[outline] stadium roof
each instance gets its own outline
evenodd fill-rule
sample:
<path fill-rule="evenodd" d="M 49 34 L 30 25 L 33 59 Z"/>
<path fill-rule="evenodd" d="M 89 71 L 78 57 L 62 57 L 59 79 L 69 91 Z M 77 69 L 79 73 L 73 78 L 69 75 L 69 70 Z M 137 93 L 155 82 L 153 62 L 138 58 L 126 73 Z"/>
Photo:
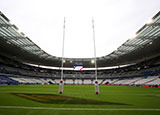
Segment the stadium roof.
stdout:
<path fill-rule="evenodd" d="M 105 56 L 99 57 L 97 57 L 97 63 L 98 67 L 105 67 L 122 65 L 131 64 L 143 61 L 160 55 L 160 12 L 159 12 L 153 17 L 151 22 L 146 24 L 136 32 L 136 36 L 130 39 L 129 39 L 114 51 L 111 53 Z M 27 63 L 41 65 L 56 67 L 60 67 L 61 65 L 61 57 L 57 57 L 49 54 L 42 49 L 28 38 L 24 33 L 20 32 L 19 31 L 17 27 L 13 24 L 11 24 L 9 19 L 1 12 L 0 13 L 0 54 L 6 56 L 15 60 Z M 84 67 L 88 68 L 93 67 L 94 67 L 94 64 L 90 62 L 94 59 L 92 58 L 65 58 L 65 62 L 64 67 L 73 67 L 75 63 L 83 63 Z"/>

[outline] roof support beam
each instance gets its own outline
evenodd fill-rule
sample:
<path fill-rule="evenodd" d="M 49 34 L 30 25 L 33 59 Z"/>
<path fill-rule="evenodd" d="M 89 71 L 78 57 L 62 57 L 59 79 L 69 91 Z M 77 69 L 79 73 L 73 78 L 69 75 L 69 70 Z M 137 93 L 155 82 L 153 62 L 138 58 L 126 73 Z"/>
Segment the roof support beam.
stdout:
<path fill-rule="evenodd" d="M 44 52 L 41 50 L 30 50 L 33 52 Z"/>
<path fill-rule="evenodd" d="M 17 30 L 18 30 L 18 26 L 17 28 L 14 24 L 12 24 L 0 23 L 0 27 L 4 27 L 8 28 L 9 27 L 13 27 Z"/>
<path fill-rule="evenodd" d="M 48 55 L 46 55 L 42 54 L 44 55 L 39 55 L 40 58 L 48 57 Z"/>
<path fill-rule="evenodd" d="M 123 44 L 123 46 L 130 47 L 135 47 L 140 46 L 142 45 L 134 44 Z"/>
<path fill-rule="evenodd" d="M 4 27 L 9 28 L 7 27 L 12 27 L 14 25 L 4 23 L 0 23 L 0 27 Z"/>
<path fill-rule="evenodd" d="M 24 39 L 28 39 L 30 38 L 19 36 L 0 36 L 0 37 L 4 37 L 3 38 L 8 40 L 9 41 L 14 39 L 15 40 Z"/>
<path fill-rule="evenodd" d="M 155 39 L 159 37 L 160 37 L 160 36 L 138 36 L 135 38 L 144 40 L 149 39 Z"/>
<path fill-rule="evenodd" d="M 149 24 L 145 24 L 148 26 L 160 26 L 160 23 L 151 23 Z"/>
<path fill-rule="evenodd" d="M 37 53 L 39 52 L 35 53 L 39 55 L 44 55 L 46 53 L 42 52 Z"/>
<path fill-rule="evenodd" d="M 117 52 L 120 52 L 125 53 L 129 51 L 130 50 L 117 50 Z"/>
<path fill-rule="evenodd" d="M 26 47 L 35 46 L 35 44 L 27 44 L 23 45 L 18 45 L 21 47 Z"/>
<path fill-rule="evenodd" d="M 124 53 L 120 52 L 117 51 L 112 54 L 119 56 L 123 54 Z"/>

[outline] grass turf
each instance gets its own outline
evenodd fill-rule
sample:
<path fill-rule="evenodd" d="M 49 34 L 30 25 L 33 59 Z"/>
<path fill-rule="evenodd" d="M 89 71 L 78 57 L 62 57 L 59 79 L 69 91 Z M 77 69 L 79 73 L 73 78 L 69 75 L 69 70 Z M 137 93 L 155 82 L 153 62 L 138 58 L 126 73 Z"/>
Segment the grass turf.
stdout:
<path fill-rule="evenodd" d="M 133 87 L 123 86 L 100 86 L 100 94 L 98 95 L 95 94 L 93 85 L 64 85 L 64 94 L 58 94 L 58 90 L 59 86 L 57 85 L 18 85 L 16 86 L 0 86 L 0 115 L 11 115 L 9 114 L 18 115 L 36 115 L 34 114 L 43 115 L 102 115 L 106 114 L 109 115 L 149 115 L 151 114 L 156 115 L 160 114 L 160 111 L 153 111 L 155 110 L 150 111 L 138 110 L 140 111 L 134 110 L 126 110 L 128 111 L 121 110 L 96 110 L 98 109 L 119 109 L 123 108 L 127 109 L 131 108 L 134 109 L 160 109 L 160 89 L 158 88 Z M 1 106 L 28 107 L 32 107 L 55 108 L 80 108 L 83 110 L 61 110 L 43 109 L 34 109 L 12 108 L 1 108 Z M 84 110 L 83 108 L 95 109 L 95 110 Z"/>

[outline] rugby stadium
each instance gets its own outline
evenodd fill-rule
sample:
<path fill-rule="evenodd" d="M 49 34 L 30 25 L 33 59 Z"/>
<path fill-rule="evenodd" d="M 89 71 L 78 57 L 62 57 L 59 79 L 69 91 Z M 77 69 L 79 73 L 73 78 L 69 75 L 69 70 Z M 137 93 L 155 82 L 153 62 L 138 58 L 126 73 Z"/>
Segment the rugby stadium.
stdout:
<path fill-rule="evenodd" d="M 19 32 L 18 27 L 10 22 L 6 15 L 0 12 L 0 115 L 36 115 L 34 114 L 43 115 L 106 115 L 116 115 L 114 114 L 123 115 L 156 115 L 160 114 L 160 11 L 153 15 L 152 22 L 147 23 L 136 32 L 136 37 L 129 39 L 111 53 L 101 57 L 89 58 L 71 58 L 59 57 L 49 54 L 32 41 L 25 33 Z M 61 84 L 63 89 L 63 93 L 58 91 Z M 95 86 L 99 89 L 96 89 L 99 93 L 95 93 Z M 53 67 L 55 68 L 46 68 L 46 66 Z"/>

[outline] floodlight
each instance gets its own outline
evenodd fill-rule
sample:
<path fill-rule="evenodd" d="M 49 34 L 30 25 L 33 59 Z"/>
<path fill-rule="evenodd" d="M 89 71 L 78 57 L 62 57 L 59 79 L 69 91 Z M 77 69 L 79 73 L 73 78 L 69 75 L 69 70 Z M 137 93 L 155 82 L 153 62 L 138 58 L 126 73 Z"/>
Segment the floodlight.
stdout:
<path fill-rule="evenodd" d="M 70 63 L 72 63 L 72 60 L 70 60 Z"/>
<path fill-rule="evenodd" d="M 137 34 L 135 33 L 130 36 L 132 37 L 128 39 L 131 40 L 132 40 L 136 38 Z"/>
<path fill-rule="evenodd" d="M 147 22 L 147 24 L 149 24 L 153 22 L 153 19 L 149 19 Z"/>
<path fill-rule="evenodd" d="M 152 40 L 149 44 L 151 45 L 152 44 Z"/>
<path fill-rule="evenodd" d="M 63 60 L 63 64 L 64 63 L 67 61 Z"/>
<path fill-rule="evenodd" d="M 93 60 L 91 60 L 92 65 L 94 63 L 96 62 Z"/>

